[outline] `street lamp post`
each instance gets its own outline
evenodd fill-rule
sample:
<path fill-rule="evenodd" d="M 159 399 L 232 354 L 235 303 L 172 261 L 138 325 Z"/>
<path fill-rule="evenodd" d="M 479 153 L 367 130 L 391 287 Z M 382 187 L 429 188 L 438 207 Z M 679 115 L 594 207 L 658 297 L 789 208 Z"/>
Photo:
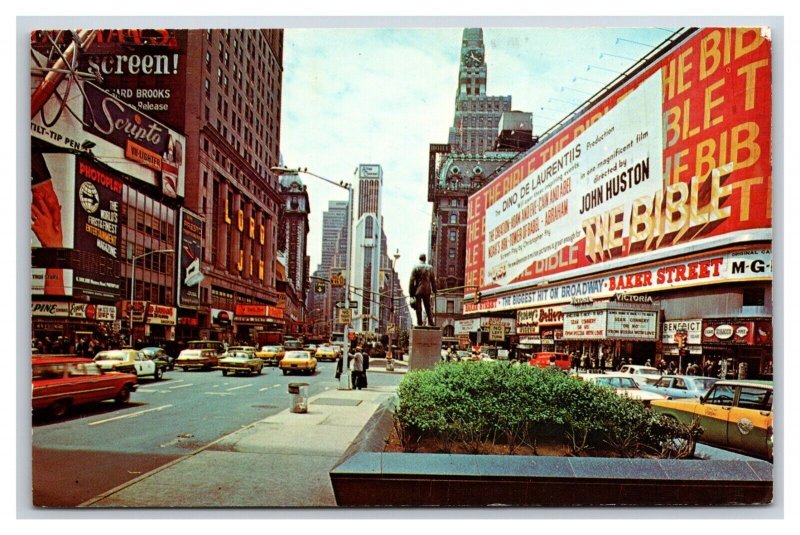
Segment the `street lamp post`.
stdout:
<path fill-rule="evenodd" d="M 128 309 L 129 321 L 129 345 L 133 348 L 133 307 L 135 292 L 135 275 L 136 277 L 135 268 L 136 260 L 153 254 L 160 253 L 169 254 L 174 253 L 174 249 L 163 249 L 159 250 L 154 250 L 132 257 L 131 262 L 131 295 Z"/>
<path fill-rule="evenodd" d="M 353 194 L 353 189 L 352 185 L 343 181 L 338 182 L 321 176 L 307 170 L 307 168 L 298 168 L 294 169 L 283 166 L 271 167 L 271 171 L 279 175 L 288 174 L 296 174 L 303 173 L 317 178 L 337 187 L 347 190 L 348 194 L 347 236 L 346 249 L 345 274 L 345 303 L 349 308 L 350 300 L 350 283 L 352 234 Z M 349 333 L 350 323 L 344 325 L 344 332 L 345 354 L 349 353 L 349 341 L 348 337 Z"/>

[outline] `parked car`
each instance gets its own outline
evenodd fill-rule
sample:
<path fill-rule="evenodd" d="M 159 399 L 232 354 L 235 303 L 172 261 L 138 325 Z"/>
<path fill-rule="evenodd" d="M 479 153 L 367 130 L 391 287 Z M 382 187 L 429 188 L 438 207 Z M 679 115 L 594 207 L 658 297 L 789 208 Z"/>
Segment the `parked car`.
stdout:
<path fill-rule="evenodd" d="M 279 345 L 269 345 L 267 346 L 262 346 L 260 351 L 256 352 L 257 357 L 263 360 L 265 364 L 270 365 L 277 366 L 284 357 L 285 353 L 284 347 Z"/>
<path fill-rule="evenodd" d="M 32 407 L 34 411 L 46 411 L 51 417 L 60 418 L 67 414 L 72 407 L 79 405 L 98 402 L 111 399 L 120 404 L 129 402 L 130 394 L 138 387 L 136 374 L 111 372 L 107 373 L 102 370 L 91 359 L 69 356 L 47 356 L 32 358 Z"/>
<path fill-rule="evenodd" d="M 773 461 L 773 385 L 771 381 L 727 380 L 718 380 L 702 398 L 690 398 L 653 401 L 651 407 L 655 411 L 689 426 L 696 417 L 703 431 L 698 441 L 714 446 Z"/>
<path fill-rule="evenodd" d="M 641 365 L 625 364 L 620 368 L 619 372 L 625 374 L 632 376 L 637 383 L 637 384 L 641 385 L 645 383 L 654 383 L 661 377 L 661 373 L 657 368 Z"/>
<path fill-rule="evenodd" d="M 679 398 L 698 398 L 705 394 L 719 379 L 711 377 L 676 375 L 663 375 L 654 384 L 644 383 L 640 385 L 643 390 L 662 394 L 672 399 Z"/>
<path fill-rule="evenodd" d="M 318 361 L 334 361 L 342 354 L 337 347 L 331 344 L 323 344 L 318 347 L 314 355 Z"/>
<path fill-rule="evenodd" d="M 532 366 L 541 367 L 545 368 L 551 365 L 551 362 L 560 369 L 567 372 L 571 367 L 571 358 L 569 354 L 556 352 L 537 352 L 530 358 L 529 363 Z"/>
<path fill-rule="evenodd" d="M 245 373 L 249 375 L 262 373 L 264 363 L 261 359 L 257 357 L 253 351 L 237 350 L 229 350 L 219 359 L 218 369 L 222 370 L 222 376 L 227 376 L 229 372 L 234 374 Z"/>
<path fill-rule="evenodd" d="M 214 349 L 185 349 L 180 354 L 176 362 L 176 366 L 180 367 L 185 371 L 197 368 L 207 370 L 211 369 L 219 364 L 219 357 Z"/>
<path fill-rule="evenodd" d="M 631 376 L 617 372 L 609 372 L 602 374 L 597 373 L 587 374 L 581 374 L 577 377 L 587 382 L 605 387 L 612 388 L 616 394 L 627 397 L 634 400 L 641 401 L 645 406 L 649 406 L 653 400 L 667 399 L 665 395 L 644 390 L 639 386 Z"/>
<path fill-rule="evenodd" d="M 157 380 L 161 380 L 166 366 L 165 362 L 158 362 L 148 357 L 141 351 L 133 349 L 124 349 L 99 351 L 95 356 L 93 360 L 103 371 L 116 371 L 126 373 L 133 373 L 139 377 L 150 376 Z"/>
<path fill-rule="evenodd" d="M 287 351 L 283 359 L 279 362 L 279 366 L 285 376 L 290 372 L 302 372 L 312 374 L 316 371 L 317 359 L 311 355 L 308 351 L 301 350 L 299 351 Z"/>
<path fill-rule="evenodd" d="M 169 370 L 173 370 L 175 365 L 175 357 L 169 356 L 163 348 L 159 347 L 145 347 L 140 350 L 148 357 L 153 360 L 163 368 Z"/>

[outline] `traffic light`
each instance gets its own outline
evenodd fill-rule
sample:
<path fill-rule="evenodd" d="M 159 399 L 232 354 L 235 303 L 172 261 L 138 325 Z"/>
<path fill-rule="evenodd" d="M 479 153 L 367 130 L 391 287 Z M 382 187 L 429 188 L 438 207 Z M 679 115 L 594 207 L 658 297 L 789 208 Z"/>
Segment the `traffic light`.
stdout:
<path fill-rule="evenodd" d="M 481 293 L 480 291 L 476 291 L 473 298 L 473 304 L 479 304 L 481 299 Z"/>

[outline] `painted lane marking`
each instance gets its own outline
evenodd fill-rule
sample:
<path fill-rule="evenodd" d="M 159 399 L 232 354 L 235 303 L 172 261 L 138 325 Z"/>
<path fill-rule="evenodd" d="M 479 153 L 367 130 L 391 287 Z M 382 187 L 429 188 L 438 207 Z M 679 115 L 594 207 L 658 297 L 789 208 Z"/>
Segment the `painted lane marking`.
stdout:
<path fill-rule="evenodd" d="M 148 409 L 111 418 L 90 423 L 87 425 L 92 426 L 126 418 L 137 417 L 143 414 L 156 411 L 160 411 L 166 408 L 174 406 L 170 404 L 154 408 Z"/>
<path fill-rule="evenodd" d="M 172 390 L 187 387 L 193 386 L 193 384 L 186 384 L 184 385 L 179 385 L 171 387 L 169 387 L 171 391 Z"/>
<path fill-rule="evenodd" d="M 234 396 L 235 394 L 224 392 L 206 392 L 204 393 L 210 395 L 229 396 Z"/>
<path fill-rule="evenodd" d="M 249 388 L 253 386 L 252 384 L 245 384 L 247 385 L 235 386 L 237 387 L 228 388 L 227 391 L 237 390 L 238 389 L 245 388 Z"/>
<path fill-rule="evenodd" d="M 259 393 L 260 392 L 272 389 L 280 386 L 280 384 L 275 384 L 275 385 L 268 387 L 266 387 L 259 389 Z"/>

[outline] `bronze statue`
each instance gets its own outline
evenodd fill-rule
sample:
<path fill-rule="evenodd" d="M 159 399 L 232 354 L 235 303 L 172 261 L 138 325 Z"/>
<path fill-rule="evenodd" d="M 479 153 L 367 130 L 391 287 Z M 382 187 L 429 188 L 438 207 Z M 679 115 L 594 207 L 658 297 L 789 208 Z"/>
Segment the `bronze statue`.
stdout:
<path fill-rule="evenodd" d="M 436 293 L 436 281 L 434 272 L 432 266 L 426 262 L 426 254 L 421 254 L 419 258 L 421 262 L 413 268 L 410 279 L 409 288 L 409 294 L 412 299 L 412 306 L 416 312 L 417 322 L 417 326 L 423 326 L 422 315 L 422 306 L 424 306 L 428 321 L 428 326 L 435 326 L 434 318 L 431 309 L 431 295 Z"/>

